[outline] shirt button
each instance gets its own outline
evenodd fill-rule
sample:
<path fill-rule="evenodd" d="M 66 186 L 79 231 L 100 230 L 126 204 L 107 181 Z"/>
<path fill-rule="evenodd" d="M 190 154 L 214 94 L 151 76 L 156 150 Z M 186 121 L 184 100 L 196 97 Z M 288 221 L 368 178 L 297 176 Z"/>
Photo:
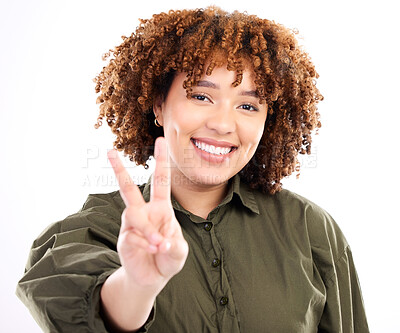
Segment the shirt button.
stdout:
<path fill-rule="evenodd" d="M 220 264 L 220 260 L 218 258 L 214 258 L 216 259 L 213 259 L 212 264 L 213 267 L 218 267 Z"/>
<path fill-rule="evenodd" d="M 212 227 L 212 223 L 206 223 L 204 224 L 204 228 L 206 231 L 210 231 Z"/>
<path fill-rule="evenodd" d="M 221 305 L 225 306 L 228 302 L 228 298 L 226 297 L 221 297 L 220 301 L 220 305 Z"/>

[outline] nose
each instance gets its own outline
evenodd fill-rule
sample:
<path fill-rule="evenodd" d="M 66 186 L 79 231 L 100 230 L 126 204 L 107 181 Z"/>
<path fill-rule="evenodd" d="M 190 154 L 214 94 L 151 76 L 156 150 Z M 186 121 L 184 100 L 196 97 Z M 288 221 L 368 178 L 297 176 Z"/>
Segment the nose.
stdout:
<path fill-rule="evenodd" d="M 235 115 L 236 115 L 235 111 L 232 106 L 228 105 L 221 105 L 214 108 L 211 112 L 207 120 L 206 126 L 211 130 L 215 131 L 220 135 L 232 133 L 236 130 L 236 119 Z"/>

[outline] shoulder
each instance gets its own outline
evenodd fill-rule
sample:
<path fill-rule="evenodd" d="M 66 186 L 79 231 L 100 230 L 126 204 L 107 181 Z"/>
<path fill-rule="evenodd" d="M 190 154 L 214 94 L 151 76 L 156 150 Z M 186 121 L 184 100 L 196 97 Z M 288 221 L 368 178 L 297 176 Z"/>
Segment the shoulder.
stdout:
<path fill-rule="evenodd" d="M 55 223 L 54 223 L 47 228 L 50 230 L 45 230 L 44 233 L 53 232 L 57 230 L 61 231 L 65 231 L 65 229 L 77 227 L 83 223 L 84 224 L 95 221 L 95 224 L 101 225 L 103 222 L 108 223 L 112 221 L 119 225 L 122 213 L 126 206 L 122 198 L 119 190 L 118 190 L 107 193 L 93 193 L 88 195 L 82 206 L 78 211 Z M 146 184 L 143 184 L 138 186 L 142 193 Z"/>
<path fill-rule="evenodd" d="M 100 212 L 109 213 L 113 211 L 120 211 L 122 212 L 125 207 L 121 196 L 119 190 L 108 193 L 89 194 L 85 202 L 82 207 L 79 211 L 80 213 L 89 211 L 90 212 L 95 212 L 93 211 Z"/>
<path fill-rule="evenodd" d="M 119 230 L 121 215 L 125 206 L 118 190 L 108 193 L 89 194 L 82 206 L 78 211 L 62 219 L 52 223 L 44 230 L 42 232 L 33 243 L 33 248 L 42 245 L 52 239 L 54 239 L 54 235 L 67 234 L 67 233 L 76 235 L 78 231 L 83 232 L 88 229 L 92 230 L 109 230 L 115 233 Z"/>
<path fill-rule="evenodd" d="M 125 208 L 125 205 L 119 190 L 118 190 L 107 193 L 103 193 L 89 194 L 85 202 L 79 212 L 88 211 L 103 211 L 110 212 L 110 208 L 114 209 L 119 212 L 119 216 Z M 145 184 L 137 185 L 140 191 L 143 193 L 146 183 Z"/>
<path fill-rule="evenodd" d="M 339 257 L 344 252 L 348 244 L 339 226 L 333 217 L 326 210 L 310 200 L 298 194 L 288 190 L 284 189 L 281 192 L 277 193 L 276 200 L 280 201 L 285 208 L 290 211 L 293 217 L 297 218 L 304 223 L 307 228 L 310 239 L 311 245 L 313 248 L 318 247 L 320 248 L 329 246 L 333 248 Z"/>
<path fill-rule="evenodd" d="M 339 226 L 332 216 L 324 209 L 312 201 L 298 194 L 283 188 L 281 191 L 271 195 L 257 192 L 256 197 L 261 213 L 266 214 L 272 222 L 280 225 L 285 224 L 285 230 L 295 231 L 297 233 L 303 233 L 307 238 L 314 262 L 323 270 L 327 270 L 340 260 L 349 247 L 346 239 Z"/>
<path fill-rule="evenodd" d="M 267 212 L 283 216 L 289 216 L 293 219 L 307 217 L 307 220 L 316 223 L 322 223 L 333 218 L 322 208 L 312 201 L 296 193 L 286 189 L 284 189 L 274 194 L 266 194 L 258 191 L 254 191 L 255 197 L 260 210 L 269 211 Z"/>

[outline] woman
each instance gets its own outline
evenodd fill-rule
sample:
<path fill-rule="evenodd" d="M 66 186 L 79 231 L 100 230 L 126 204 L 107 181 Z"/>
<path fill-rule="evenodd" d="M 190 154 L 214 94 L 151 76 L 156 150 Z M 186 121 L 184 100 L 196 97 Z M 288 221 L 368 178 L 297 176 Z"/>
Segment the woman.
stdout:
<path fill-rule="evenodd" d="M 90 195 L 80 211 L 50 226 L 34 243 L 24 276 L 19 283 L 17 292 L 43 329 L 50 332 L 131 332 L 368 332 L 361 294 L 349 246 L 339 228 L 329 214 L 308 200 L 281 188 L 281 179 L 297 169 L 297 153 L 310 153 L 312 131 L 320 126 L 316 105 L 322 97 L 315 85 L 317 74 L 308 56 L 298 45 L 291 31 L 278 24 L 237 12 L 230 14 L 214 7 L 204 9 L 177 11 L 155 15 L 149 20 L 144 20 L 135 32 L 113 51 L 114 56 L 96 79 L 100 112 L 97 128 L 105 116 L 116 137 L 115 148 L 128 154 L 133 162 L 144 165 L 152 155 L 156 157 L 156 168 L 149 182 L 139 187 L 133 184 L 114 150 L 108 153 L 121 190 L 106 194 Z"/>

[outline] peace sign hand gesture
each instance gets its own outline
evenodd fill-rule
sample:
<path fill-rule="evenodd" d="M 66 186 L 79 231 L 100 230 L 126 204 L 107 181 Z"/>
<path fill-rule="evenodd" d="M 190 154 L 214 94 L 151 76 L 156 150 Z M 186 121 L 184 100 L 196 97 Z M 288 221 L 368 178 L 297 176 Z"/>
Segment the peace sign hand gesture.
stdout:
<path fill-rule="evenodd" d="M 139 189 L 133 182 L 114 149 L 107 153 L 120 187 L 120 193 L 126 206 L 121 218 L 121 227 L 117 247 L 122 266 L 131 282 L 136 285 L 145 287 L 152 286 L 164 286 L 169 280 L 183 268 L 188 254 L 188 245 L 183 236 L 181 228 L 175 216 L 171 203 L 171 179 L 165 138 L 160 137 L 156 140 L 155 147 L 156 167 L 153 175 L 150 201 L 146 204 Z"/>

